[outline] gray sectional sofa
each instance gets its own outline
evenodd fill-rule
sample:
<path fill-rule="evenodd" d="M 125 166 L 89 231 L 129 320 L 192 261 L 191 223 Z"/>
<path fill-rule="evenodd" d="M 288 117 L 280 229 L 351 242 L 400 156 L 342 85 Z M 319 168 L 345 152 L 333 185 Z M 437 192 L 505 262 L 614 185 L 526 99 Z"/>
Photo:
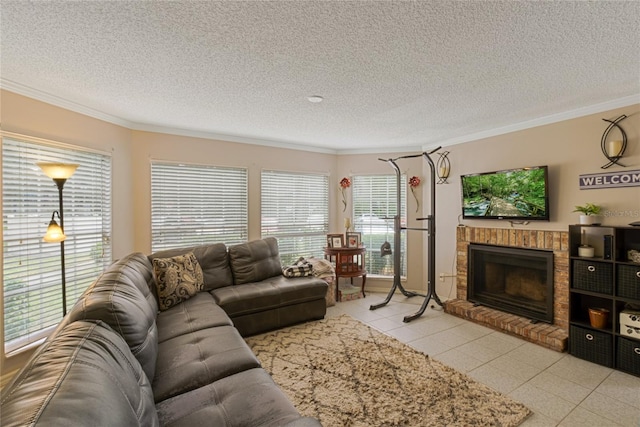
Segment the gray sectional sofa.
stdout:
<path fill-rule="evenodd" d="M 52 334 L 25 366 L 2 391 L 0 412 L 3 426 L 39 425 L 68 427 L 78 425 L 107 426 L 320 426 L 316 419 L 302 417 L 265 371 L 242 337 L 292 324 L 325 317 L 326 308 L 327 283 L 313 277 L 283 278 L 276 239 L 268 238 L 228 247 L 218 244 L 155 253 L 149 256 L 136 252 L 114 263 L 89 287 Z M 161 295 L 167 290 L 158 285 L 158 267 L 163 261 L 194 257 L 195 274 L 183 272 L 187 281 L 194 275 L 202 278 L 199 289 L 189 295 L 177 288 L 178 297 L 167 307 Z"/>

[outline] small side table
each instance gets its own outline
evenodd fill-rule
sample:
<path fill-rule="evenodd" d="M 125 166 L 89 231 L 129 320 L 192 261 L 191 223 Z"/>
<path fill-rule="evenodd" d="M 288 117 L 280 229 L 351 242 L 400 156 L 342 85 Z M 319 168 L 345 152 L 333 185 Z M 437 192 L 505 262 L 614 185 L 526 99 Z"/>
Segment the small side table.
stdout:
<path fill-rule="evenodd" d="M 363 298 L 365 295 L 365 287 L 367 272 L 365 266 L 365 254 L 366 248 L 363 246 L 354 248 L 341 247 L 339 248 L 323 248 L 326 260 L 330 261 L 335 265 L 336 283 L 336 297 L 341 301 L 339 289 L 339 277 L 350 278 L 353 284 L 353 277 L 362 277 L 362 289 Z"/>

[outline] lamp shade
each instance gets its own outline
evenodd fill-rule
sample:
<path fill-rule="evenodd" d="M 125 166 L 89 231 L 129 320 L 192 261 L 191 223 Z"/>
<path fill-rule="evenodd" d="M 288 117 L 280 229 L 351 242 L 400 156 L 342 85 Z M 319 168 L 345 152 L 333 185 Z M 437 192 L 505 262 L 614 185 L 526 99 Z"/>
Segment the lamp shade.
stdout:
<path fill-rule="evenodd" d="M 66 237 L 63 230 L 57 223 L 54 219 L 54 216 L 59 212 L 54 211 L 50 222 L 48 226 L 47 231 L 44 237 L 43 236 L 43 241 L 49 243 L 55 243 L 65 241 Z"/>
<path fill-rule="evenodd" d="M 53 179 L 67 179 L 73 175 L 79 165 L 77 164 L 54 163 L 48 162 L 38 162 L 37 164 L 43 171 L 47 176 Z"/>

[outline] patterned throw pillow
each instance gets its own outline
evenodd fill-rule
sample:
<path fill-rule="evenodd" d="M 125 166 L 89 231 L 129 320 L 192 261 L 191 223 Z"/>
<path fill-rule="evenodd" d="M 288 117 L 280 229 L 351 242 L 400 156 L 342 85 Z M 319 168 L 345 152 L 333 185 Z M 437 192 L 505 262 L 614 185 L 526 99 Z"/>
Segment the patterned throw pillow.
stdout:
<path fill-rule="evenodd" d="M 183 255 L 177 256 L 170 258 L 157 258 L 153 259 L 153 263 L 156 280 L 159 308 L 162 311 L 166 310 L 193 296 L 202 290 L 204 285 L 202 269 L 193 253 L 190 252 Z"/>

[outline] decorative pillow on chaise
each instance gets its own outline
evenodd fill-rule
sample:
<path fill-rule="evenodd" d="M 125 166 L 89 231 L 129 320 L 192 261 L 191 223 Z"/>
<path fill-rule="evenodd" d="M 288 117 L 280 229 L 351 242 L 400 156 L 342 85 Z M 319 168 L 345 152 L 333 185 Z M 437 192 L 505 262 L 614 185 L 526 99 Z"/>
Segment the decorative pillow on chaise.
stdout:
<path fill-rule="evenodd" d="M 166 310 L 193 296 L 202 290 L 204 285 L 203 271 L 192 251 L 183 255 L 176 256 L 171 258 L 157 258 L 153 259 L 153 265 L 156 278 L 156 283 L 159 307 L 161 311 Z"/>

